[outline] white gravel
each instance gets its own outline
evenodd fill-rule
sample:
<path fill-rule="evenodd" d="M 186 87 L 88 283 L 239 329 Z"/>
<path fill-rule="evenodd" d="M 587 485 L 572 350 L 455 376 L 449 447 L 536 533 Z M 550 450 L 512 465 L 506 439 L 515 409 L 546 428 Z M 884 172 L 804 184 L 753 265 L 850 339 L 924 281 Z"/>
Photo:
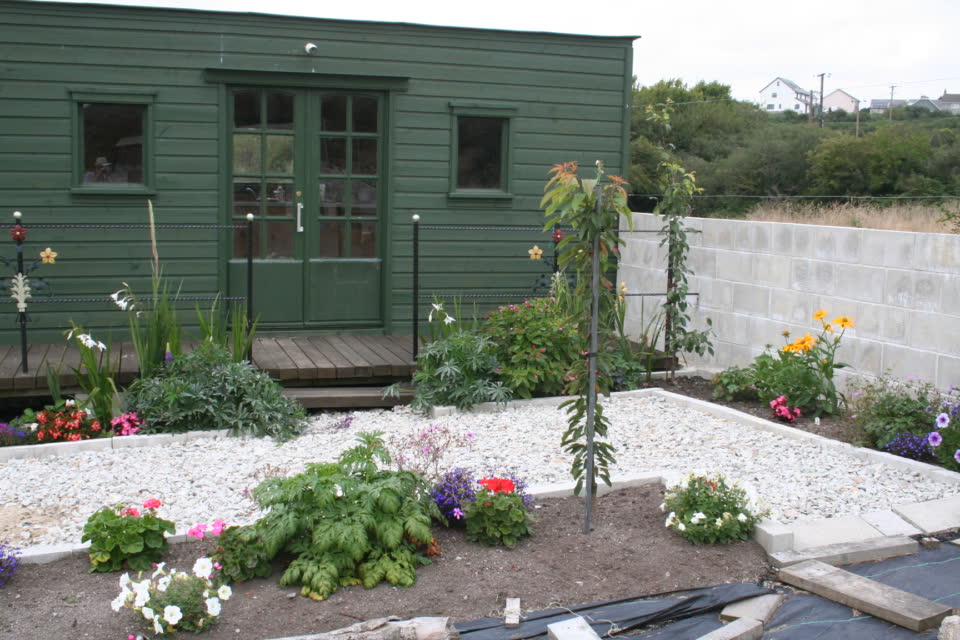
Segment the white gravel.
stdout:
<path fill-rule="evenodd" d="M 406 409 L 357 411 L 348 429 L 335 428 L 346 414 L 333 413 L 316 416 L 306 434 L 281 446 L 264 439 L 221 438 L 145 448 L 129 448 L 38 459 L 17 459 L 0 464 L 0 507 L 20 513 L 21 545 L 79 543 L 83 523 L 97 508 L 118 503 L 137 505 L 154 496 L 164 502 L 158 514 L 175 522 L 178 532 L 219 517 L 231 524 L 249 523 L 259 514 L 248 493 L 264 476 L 299 473 L 307 462 L 333 461 L 341 450 L 353 444 L 357 432 L 379 430 L 390 434 L 405 433 L 437 423 L 475 434 L 472 448 L 458 451 L 448 459 L 449 466 L 467 467 L 483 473 L 510 469 L 534 484 L 569 481 L 570 456 L 560 450 L 560 436 L 565 427 L 565 414 L 556 408 L 527 406 L 494 413 L 459 415 L 431 420 Z M 786 522 L 799 518 L 837 516 L 883 510 L 899 504 L 932 500 L 960 493 L 960 486 L 931 481 L 915 473 L 865 461 L 815 445 L 796 441 L 677 406 L 662 397 L 604 399 L 604 409 L 611 423 L 610 440 L 617 448 L 614 477 L 653 471 L 721 473 L 729 480 L 740 480 L 755 490 L 775 519 Z"/>

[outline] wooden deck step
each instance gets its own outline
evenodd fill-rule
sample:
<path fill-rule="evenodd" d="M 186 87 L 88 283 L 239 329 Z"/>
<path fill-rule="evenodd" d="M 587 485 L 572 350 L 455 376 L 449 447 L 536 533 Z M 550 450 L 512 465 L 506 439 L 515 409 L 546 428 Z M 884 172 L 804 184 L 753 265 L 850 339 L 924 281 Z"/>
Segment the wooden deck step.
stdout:
<path fill-rule="evenodd" d="M 357 386 L 355 387 L 289 387 L 284 389 L 284 395 L 297 399 L 306 409 L 331 408 L 343 409 L 362 408 L 391 407 L 396 405 L 409 403 L 413 396 L 411 391 L 402 391 L 399 398 L 382 398 L 384 387 L 380 386 Z"/>
<path fill-rule="evenodd" d="M 779 570 L 779 580 L 815 594 L 916 632 L 937 628 L 943 619 L 952 613 L 952 608 L 815 560 L 811 560 Z"/>

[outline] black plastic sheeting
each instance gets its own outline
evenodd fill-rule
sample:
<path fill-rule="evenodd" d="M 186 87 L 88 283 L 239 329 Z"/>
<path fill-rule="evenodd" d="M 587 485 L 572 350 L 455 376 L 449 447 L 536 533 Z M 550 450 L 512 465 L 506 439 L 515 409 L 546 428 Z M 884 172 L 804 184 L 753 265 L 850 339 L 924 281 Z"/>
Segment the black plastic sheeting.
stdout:
<path fill-rule="evenodd" d="M 579 615 L 584 617 L 598 635 L 603 636 L 614 628 L 619 634 L 646 625 L 691 617 L 710 612 L 716 612 L 728 604 L 744 599 L 770 593 L 771 590 L 752 584 L 731 584 L 673 593 L 657 599 L 628 598 L 574 606 L 569 608 L 557 608 L 526 614 L 518 627 L 506 628 L 501 618 L 487 618 L 455 624 L 462 640 L 520 640 L 546 636 L 548 625 Z"/>

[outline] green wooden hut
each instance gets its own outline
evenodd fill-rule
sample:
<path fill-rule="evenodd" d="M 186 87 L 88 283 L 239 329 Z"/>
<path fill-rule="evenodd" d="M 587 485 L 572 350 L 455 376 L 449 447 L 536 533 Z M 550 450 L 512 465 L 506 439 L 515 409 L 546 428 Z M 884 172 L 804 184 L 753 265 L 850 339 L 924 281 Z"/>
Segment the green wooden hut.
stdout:
<path fill-rule="evenodd" d="M 532 238 L 504 231 L 501 227 L 541 224 L 540 196 L 551 165 L 572 159 L 588 166 L 601 158 L 615 174 L 628 163 L 633 39 L 317 19 L 288 16 L 8 0 L 0 4 L 0 217 L 20 210 L 29 235 L 23 247 L 28 263 L 49 245 L 58 255 L 55 264 L 41 264 L 30 276 L 45 280 L 57 302 L 30 305 L 30 341 L 59 340 L 70 319 L 122 335 L 127 319 L 106 297 L 127 283 L 138 293 L 150 294 L 150 235 L 140 226 L 147 222 L 147 200 L 152 201 L 158 225 L 157 238 L 162 273 L 186 296 L 245 295 L 245 258 L 252 238 L 254 265 L 254 310 L 261 317 L 260 334 L 404 333 L 411 327 L 411 217 L 418 213 L 424 225 L 468 225 L 475 231 L 424 231 L 421 249 L 425 293 L 438 289 L 466 292 L 528 286 L 539 266 L 526 259 Z M 0 305 L 0 342 L 17 342 L 15 304 Z M 52 229 L 43 224 L 115 225 L 108 228 Z M 0 256 L 13 258 L 15 245 L 1 238 Z M 249 213 L 255 216 L 250 237 L 243 226 Z"/>

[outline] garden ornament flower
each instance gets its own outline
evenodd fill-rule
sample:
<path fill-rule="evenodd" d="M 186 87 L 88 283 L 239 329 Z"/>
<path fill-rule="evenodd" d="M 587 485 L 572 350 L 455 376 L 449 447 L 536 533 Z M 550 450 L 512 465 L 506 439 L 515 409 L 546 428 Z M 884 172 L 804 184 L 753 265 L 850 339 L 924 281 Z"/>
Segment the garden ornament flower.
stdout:
<path fill-rule="evenodd" d="M 27 230 L 18 222 L 10 230 L 11 237 L 14 241 L 18 243 L 22 243 L 25 239 L 27 235 Z"/>
<path fill-rule="evenodd" d="M 58 255 L 58 253 L 53 251 L 49 246 L 45 250 L 40 252 L 41 262 L 45 264 L 55 264 L 55 259 Z"/>
<path fill-rule="evenodd" d="M 527 250 L 531 260 L 542 260 L 543 250 L 536 245 L 534 245 L 531 249 Z"/>
<path fill-rule="evenodd" d="M 558 243 L 566 236 L 559 227 L 550 235 L 554 243 Z"/>

